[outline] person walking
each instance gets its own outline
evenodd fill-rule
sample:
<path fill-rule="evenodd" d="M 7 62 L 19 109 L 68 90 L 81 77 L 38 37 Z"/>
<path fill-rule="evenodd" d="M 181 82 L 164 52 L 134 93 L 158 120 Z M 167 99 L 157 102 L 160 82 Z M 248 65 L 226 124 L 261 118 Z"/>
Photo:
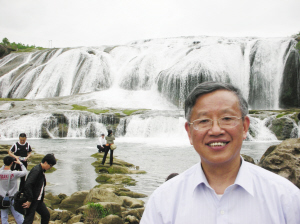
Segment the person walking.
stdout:
<path fill-rule="evenodd" d="M 110 148 L 111 144 L 115 144 L 114 143 L 115 138 L 112 132 L 112 130 L 108 130 L 108 135 L 105 137 L 106 141 L 105 153 L 103 157 L 102 164 L 103 165 L 104 165 L 109 149 L 110 151 L 110 166 L 112 166 L 113 162 L 113 150 Z"/>
<path fill-rule="evenodd" d="M 97 145 L 98 150 L 99 154 L 101 152 L 105 152 L 106 140 L 104 137 L 106 136 L 103 134 L 101 134 L 101 137 L 99 139 L 99 145 Z"/>
<path fill-rule="evenodd" d="M 12 146 L 8 152 L 8 153 L 11 157 L 18 158 L 26 168 L 27 170 L 28 160 L 31 155 L 32 150 L 30 145 L 27 141 L 26 143 L 27 138 L 25 133 L 21 133 L 19 136 L 19 142 L 17 142 L 13 145 Z M 25 184 L 25 180 L 26 176 L 22 176 L 24 177 L 21 177 L 20 182 L 19 191 L 21 191 Z M 13 170 L 17 170 L 21 171 L 21 166 L 18 164 L 11 166 L 12 171 Z"/>
<path fill-rule="evenodd" d="M 28 200 L 23 204 L 23 208 L 27 209 L 24 220 L 23 224 L 32 224 L 34 219 L 35 213 L 36 211 L 41 217 L 41 224 L 48 224 L 50 219 L 50 214 L 44 202 L 43 202 L 45 191 L 46 182 L 45 171 L 50 169 L 56 164 L 56 160 L 53 154 L 48 154 L 42 159 L 41 163 L 32 168 L 30 172 L 27 177 L 24 189 L 24 197 Z"/>
<path fill-rule="evenodd" d="M 10 156 L 5 156 L 3 160 L 4 164 L 4 165 L 0 170 L 0 194 L 2 197 L 6 197 L 7 192 L 9 197 L 13 197 L 14 195 L 18 190 L 18 178 L 26 176 L 27 172 L 27 171 L 26 167 L 22 164 L 18 158 L 14 158 Z M 15 219 L 17 224 L 22 224 L 24 220 L 23 215 L 16 211 L 13 206 L 14 201 L 12 199 L 11 203 L 10 207 L 9 207 L 5 209 L 1 209 L 1 220 L 2 224 L 8 224 L 8 218 L 9 210 L 10 210 Z M 17 171 L 15 170 L 11 171 L 11 166 L 15 163 L 20 165 L 21 171 Z"/>

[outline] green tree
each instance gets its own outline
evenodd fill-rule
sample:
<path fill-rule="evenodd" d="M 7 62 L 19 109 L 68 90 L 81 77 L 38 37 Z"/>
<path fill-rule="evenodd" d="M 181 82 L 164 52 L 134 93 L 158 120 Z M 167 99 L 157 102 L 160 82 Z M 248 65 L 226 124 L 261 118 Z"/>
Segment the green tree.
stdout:
<path fill-rule="evenodd" d="M 6 46 L 10 45 L 10 43 L 8 39 L 8 37 L 7 39 L 6 37 L 2 39 L 2 43 Z"/>

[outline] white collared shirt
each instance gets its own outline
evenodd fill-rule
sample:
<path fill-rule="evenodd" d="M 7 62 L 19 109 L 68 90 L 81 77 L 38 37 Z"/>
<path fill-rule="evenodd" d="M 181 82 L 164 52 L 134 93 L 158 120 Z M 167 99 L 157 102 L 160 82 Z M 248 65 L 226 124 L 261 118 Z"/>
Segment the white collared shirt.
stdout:
<path fill-rule="evenodd" d="M 101 137 L 99 139 L 99 145 L 100 145 L 103 146 L 101 145 L 106 145 L 106 139 Z"/>
<path fill-rule="evenodd" d="M 210 186 L 201 167 L 200 163 L 198 163 L 183 173 L 169 180 L 153 192 L 147 204 L 142 218 L 140 224 L 226 224 L 292 224 L 300 224 L 300 190 L 292 183 L 288 180 L 271 172 L 243 160 L 238 174 L 234 184 L 228 187 L 220 199 Z"/>

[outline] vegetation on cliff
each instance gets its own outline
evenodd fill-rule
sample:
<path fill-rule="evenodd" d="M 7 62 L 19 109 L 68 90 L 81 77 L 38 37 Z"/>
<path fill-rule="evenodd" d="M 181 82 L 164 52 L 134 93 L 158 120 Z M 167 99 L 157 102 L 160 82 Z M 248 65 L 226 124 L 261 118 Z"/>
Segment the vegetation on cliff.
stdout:
<path fill-rule="evenodd" d="M 36 47 L 35 45 L 31 45 L 31 46 L 27 44 L 28 45 L 26 45 L 22 43 L 18 43 L 12 42 L 11 44 L 7 37 L 3 38 L 1 43 L 0 44 L 6 47 L 10 48 L 15 51 L 22 52 L 30 52 L 34 50 L 41 50 L 45 49 L 41 47 Z"/>

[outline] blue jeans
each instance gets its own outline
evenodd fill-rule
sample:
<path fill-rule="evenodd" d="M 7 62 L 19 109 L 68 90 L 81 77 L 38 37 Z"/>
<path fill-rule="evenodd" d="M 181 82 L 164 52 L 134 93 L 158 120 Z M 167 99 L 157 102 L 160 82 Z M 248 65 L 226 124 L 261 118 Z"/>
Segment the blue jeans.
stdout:
<path fill-rule="evenodd" d="M 1 220 L 2 224 L 8 224 L 8 218 L 9 210 L 10 208 L 11 212 L 15 219 L 17 224 L 22 224 L 24 220 L 23 215 L 16 211 L 15 210 L 12 204 L 9 208 L 5 209 L 1 209 Z M 13 201 L 12 199 L 12 203 L 13 205 Z"/>

